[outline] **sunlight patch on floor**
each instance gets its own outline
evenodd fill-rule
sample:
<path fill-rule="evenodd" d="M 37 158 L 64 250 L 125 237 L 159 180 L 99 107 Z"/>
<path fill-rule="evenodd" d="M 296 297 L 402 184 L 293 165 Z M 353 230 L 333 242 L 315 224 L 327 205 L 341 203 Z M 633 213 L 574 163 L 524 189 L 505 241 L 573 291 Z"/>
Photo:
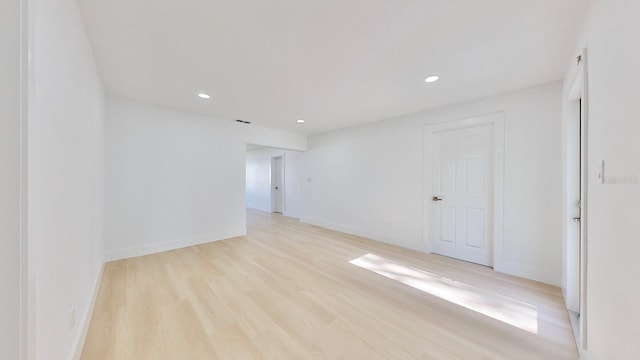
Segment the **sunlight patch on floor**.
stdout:
<path fill-rule="evenodd" d="M 538 327 L 538 312 L 535 306 L 492 292 L 476 288 L 467 284 L 421 270 L 369 253 L 350 261 L 351 264 L 358 266 L 445 300 L 513 326 L 537 335 Z"/>

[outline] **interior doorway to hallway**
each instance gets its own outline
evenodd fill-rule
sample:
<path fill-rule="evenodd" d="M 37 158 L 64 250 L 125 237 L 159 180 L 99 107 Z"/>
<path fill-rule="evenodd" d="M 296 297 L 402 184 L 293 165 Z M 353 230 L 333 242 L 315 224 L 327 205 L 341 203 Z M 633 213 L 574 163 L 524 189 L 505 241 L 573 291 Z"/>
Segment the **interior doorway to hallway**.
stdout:
<path fill-rule="evenodd" d="M 277 213 L 284 214 L 284 180 L 283 182 L 284 174 L 284 165 L 283 156 L 272 156 L 271 159 L 270 173 L 271 203 L 271 213 Z"/>
<path fill-rule="evenodd" d="M 302 152 L 248 144 L 245 160 L 246 171 L 245 176 L 245 204 L 246 208 L 272 213 L 278 213 L 288 217 L 299 218 L 301 210 L 302 164 Z"/>

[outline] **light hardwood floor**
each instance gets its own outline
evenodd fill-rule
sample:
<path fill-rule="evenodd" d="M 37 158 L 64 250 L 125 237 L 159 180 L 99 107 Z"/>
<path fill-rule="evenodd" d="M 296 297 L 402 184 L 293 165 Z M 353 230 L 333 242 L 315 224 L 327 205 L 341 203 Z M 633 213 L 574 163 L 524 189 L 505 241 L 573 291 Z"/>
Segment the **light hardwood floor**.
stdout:
<path fill-rule="evenodd" d="M 293 219 L 256 211 L 248 211 L 248 232 L 247 236 L 107 264 L 82 357 L 86 360 L 119 359 L 489 359 L 578 359 L 568 317 L 559 288 L 494 272 L 488 268 L 431 254 L 424 254 L 301 223 Z"/>

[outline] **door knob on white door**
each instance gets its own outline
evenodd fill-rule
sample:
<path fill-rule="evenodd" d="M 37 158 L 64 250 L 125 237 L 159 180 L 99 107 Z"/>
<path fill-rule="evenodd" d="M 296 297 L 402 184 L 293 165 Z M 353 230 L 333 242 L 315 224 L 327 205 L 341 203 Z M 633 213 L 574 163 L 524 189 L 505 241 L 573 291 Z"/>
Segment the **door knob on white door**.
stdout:
<path fill-rule="evenodd" d="M 442 201 L 443 199 L 437 196 L 433 196 L 432 199 L 432 200 L 436 202 L 438 201 Z"/>

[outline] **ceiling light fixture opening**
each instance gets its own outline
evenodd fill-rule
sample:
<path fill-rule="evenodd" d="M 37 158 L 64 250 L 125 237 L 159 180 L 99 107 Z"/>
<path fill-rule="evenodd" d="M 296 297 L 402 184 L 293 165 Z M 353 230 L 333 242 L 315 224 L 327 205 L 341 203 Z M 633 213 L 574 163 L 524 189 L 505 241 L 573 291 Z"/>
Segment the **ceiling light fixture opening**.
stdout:
<path fill-rule="evenodd" d="M 202 93 L 202 92 L 198 94 L 198 97 L 202 99 L 209 99 L 212 97 L 208 94 L 206 93 Z"/>
<path fill-rule="evenodd" d="M 301 119 L 299 119 L 298 121 L 297 119 L 297 123 L 301 124 L 305 122 L 305 120 Z"/>
<path fill-rule="evenodd" d="M 425 78 L 425 82 L 428 83 L 433 83 L 439 80 L 439 76 L 435 75 L 432 75 Z"/>

